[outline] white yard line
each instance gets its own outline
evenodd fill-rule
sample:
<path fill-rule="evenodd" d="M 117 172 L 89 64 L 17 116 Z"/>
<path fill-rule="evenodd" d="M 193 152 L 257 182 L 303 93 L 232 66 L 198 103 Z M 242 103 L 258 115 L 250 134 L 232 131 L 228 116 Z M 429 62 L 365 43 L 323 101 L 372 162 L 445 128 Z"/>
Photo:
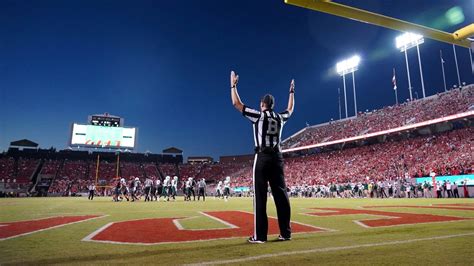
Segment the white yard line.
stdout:
<path fill-rule="evenodd" d="M 266 254 L 255 256 L 246 257 L 235 259 L 210 261 L 192 264 L 184 264 L 187 265 L 209 265 L 241 263 L 244 262 L 277 257 L 284 256 L 298 255 L 302 254 L 319 253 L 337 251 L 353 249 L 374 247 L 383 246 L 404 244 L 417 242 L 422 241 L 427 241 L 445 239 L 468 236 L 474 236 L 474 232 L 470 233 L 458 234 L 441 236 L 422 238 L 413 239 L 382 242 L 365 244 L 345 246 L 333 247 L 322 248 L 318 248 L 306 250 L 294 251 L 282 252 L 278 253 Z"/>
<path fill-rule="evenodd" d="M 108 216 L 109 215 L 104 215 L 102 216 L 94 217 L 78 221 L 66 223 L 54 226 L 36 230 L 20 234 L 9 237 L 4 238 L 0 238 L 0 241 L 8 240 L 9 239 L 16 238 L 22 236 L 33 234 L 39 232 L 45 231 L 62 227 L 73 224 L 81 223 L 83 222 L 101 218 Z M 48 218 L 42 218 L 43 219 L 36 219 L 37 220 L 43 220 Z M 49 217 L 49 218 L 53 218 L 54 217 Z M 34 219 L 30 221 L 34 221 Z"/>

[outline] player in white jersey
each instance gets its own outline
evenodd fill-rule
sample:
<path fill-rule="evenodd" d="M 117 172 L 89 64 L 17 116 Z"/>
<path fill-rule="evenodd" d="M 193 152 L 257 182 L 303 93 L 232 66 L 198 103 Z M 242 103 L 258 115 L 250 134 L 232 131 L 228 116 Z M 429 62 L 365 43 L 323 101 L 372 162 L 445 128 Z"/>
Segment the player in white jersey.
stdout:
<path fill-rule="evenodd" d="M 161 196 L 166 197 L 168 196 L 168 193 L 170 185 L 170 176 L 166 176 L 164 182 L 163 180 L 163 185 L 162 192 Z"/>
<path fill-rule="evenodd" d="M 159 177 L 156 177 L 154 184 L 155 190 L 155 194 L 152 196 L 156 199 L 155 200 L 159 201 L 160 196 L 161 198 L 162 185 L 161 181 Z"/>
<path fill-rule="evenodd" d="M 224 182 L 224 197 L 225 201 L 227 201 L 230 194 L 230 176 L 227 176 Z"/>
<path fill-rule="evenodd" d="M 176 176 L 175 175 L 171 181 L 170 190 L 168 196 L 168 202 L 171 196 L 175 202 L 176 198 L 177 192 L 178 181 L 178 177 Z"/>
<path fill-rule="evenodd" d="M 191 196 L 193 184 L 193 178 L 191 177 L 189 177 L 188 180 L 185 185 L 186 186 L 186 190 L 187 194 L 186 200 L 189 201 L 191 200 Z"/>
<path fill-rule="evenodd" d="M 121 199 L 119 200 L 123 200 L 123 198 L 126 198 L 127 201 L 129 201 L 129 196 L 128 198 L 129 191 L 128 184 L 127 186 L 127 182 L 123 176 L 120 180 L 120 189 Z"/>
<path fill-rule="evenodd" d="M 216 187 L 216 191 L 215 198 L 216 196 L 219 200 L 223 195 L 222 190 L 222 181 L 219 181 Z"/>

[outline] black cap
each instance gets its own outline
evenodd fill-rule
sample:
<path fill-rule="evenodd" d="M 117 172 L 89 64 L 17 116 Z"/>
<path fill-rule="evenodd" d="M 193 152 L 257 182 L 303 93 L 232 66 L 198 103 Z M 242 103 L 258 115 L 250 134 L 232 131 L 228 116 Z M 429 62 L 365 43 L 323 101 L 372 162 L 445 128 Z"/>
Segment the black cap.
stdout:
<path fill-rule="evenodd" d="M 261 102 L 265 103 L 268 108 L 273 109 L 275 100 L 274 101 L 274 97 L 270 94 L 267 94 L 262 97 Z"/>

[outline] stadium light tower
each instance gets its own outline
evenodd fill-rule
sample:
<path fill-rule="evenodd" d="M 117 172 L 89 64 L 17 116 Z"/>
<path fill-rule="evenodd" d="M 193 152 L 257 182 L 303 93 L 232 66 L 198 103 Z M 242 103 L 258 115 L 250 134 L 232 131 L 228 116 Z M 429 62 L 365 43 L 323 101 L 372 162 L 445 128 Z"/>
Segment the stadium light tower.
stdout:
<path fill-rule="evenodd" d="M 348 117 L 347 104 L 346 90 L 345 75 L 351 73 L 352 73 L 353 83 L 354 102 L 355 114 L 356 118 L 357 116 L 357 103 L 356 98 L 355 77 L 354 72 L 357 70 L 361 59 L 358 55 L 355 55 L 350 58 L 337 63 L 336 68 L 337 73 L 341 76 L 343 77 L 344 94 L 345 108 L 345 112 L 346 118 Z"/>
<path fill-rule="evenodd" d="M 404 33 L 404 34 L 397 37 L 396 40 L 396 45 L 397 49 L 400 49 L 400 51 L 405 53 L 406 64 L 407 68 L 409 86 L 410 98 L 411 101 L 413 99 L 412 94 L 412 89 L 408 63 L 407 50 L 413 47 L 416 47 L 418 56 L 419 65 L 421 81 L 422 88 L 423 98 L 426 96 L 425 93 L 424 82 L 421 63 L 421 59 L 419 49 L 419 45 L 423 43 L 424 43 L 424 39 L 422 35 L 411 33 Z"/>

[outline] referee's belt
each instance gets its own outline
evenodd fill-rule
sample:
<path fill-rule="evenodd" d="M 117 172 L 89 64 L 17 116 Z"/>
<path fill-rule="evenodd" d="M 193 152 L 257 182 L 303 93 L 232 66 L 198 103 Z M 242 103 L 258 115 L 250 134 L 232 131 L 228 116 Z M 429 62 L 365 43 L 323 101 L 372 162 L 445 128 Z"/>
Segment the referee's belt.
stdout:
<path fill-rule="evenodd" d="M 254 153 L 259 153 L 272 154 L 276 154 L 281 152 L 280 148 L 278 147 L 255 147 L 254 151 L 256 152 Z"/>

